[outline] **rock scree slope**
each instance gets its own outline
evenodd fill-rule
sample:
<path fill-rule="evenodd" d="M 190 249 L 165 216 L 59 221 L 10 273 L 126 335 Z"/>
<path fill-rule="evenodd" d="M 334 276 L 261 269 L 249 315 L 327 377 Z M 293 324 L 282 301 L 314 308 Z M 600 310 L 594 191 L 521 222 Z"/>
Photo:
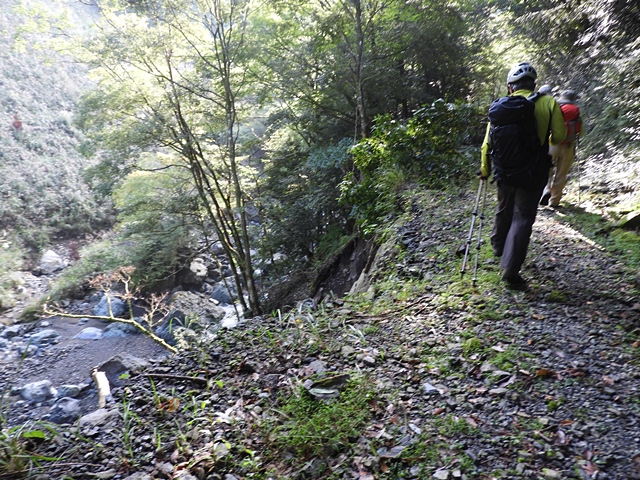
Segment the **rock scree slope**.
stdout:
<path fill-rule="evenodd" d="M 524 273 L 530 281 L 528 291 L 509 291 L 499 280 L 499 268 L 485 239 L 480 250 L 477 286 L 471 284 L 472 271 L 461 277 L 455 252 L 468 233 L 472 195 L 425 192 L 413 199 L 411 211 L 381 248 L 370 276 L 371 287 L 364 293 L 318 306 L 247 320 L 230 330 L 222 330 L 176 355 L 153 363 L 112 390 L 113 400 L 104 408 L 72 425 L 62 425 L 55 441 L 38 442 L 37 453 L 61 460 L 48 462 L 38 478 L 111 478 L 115 479 L 196 478 L 353 478 L 368 479 L 539 478 L 620 479 L 640 478 L 639 314 L 638 287 L 633 283 L 635 273 L 569 224 L 574 206 L 562 210 L 540 209 Z M 285 406 L 307 394 L 309 405 L 331 404 L 341 399 L 317 397 L 336 390 L 308 388 L 320 379 L 342 379 L 345 374 L 366 386 L 368 411 L 356 430 L 337 440 L 338 427 L 318 432 L 307 443 L 325 448 L 297 448 L 294 442 L 296 416 Z M 484 229 L 488 238 L 491 208 L 489 204 Z"/>

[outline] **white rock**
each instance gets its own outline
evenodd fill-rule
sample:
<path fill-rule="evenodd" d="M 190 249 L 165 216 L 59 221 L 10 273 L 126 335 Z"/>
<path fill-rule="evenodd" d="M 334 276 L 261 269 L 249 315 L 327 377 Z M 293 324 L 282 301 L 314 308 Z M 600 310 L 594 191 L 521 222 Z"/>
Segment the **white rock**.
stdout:
<path fill-rule="evenodd" d="M 62 257 L 52 250 L 47 250 L 43 255 L 40 263 L 39 268 L 42 273 L 47 275 L 55 272 L 64 268 L 66 265 Z"/>

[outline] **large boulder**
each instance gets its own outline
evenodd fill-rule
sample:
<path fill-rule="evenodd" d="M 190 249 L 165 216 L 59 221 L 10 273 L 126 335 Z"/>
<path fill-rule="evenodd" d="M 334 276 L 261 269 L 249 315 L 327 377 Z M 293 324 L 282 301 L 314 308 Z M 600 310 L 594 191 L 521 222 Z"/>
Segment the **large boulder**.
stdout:
<path fill-rule="evenodd" d="M 202 259 L 196 258 L 191 263 L 189 267 L 180 271 L 176 280 L 178 284 L 182 285 L 184 287 L 199 289 L 204 283 L 208 275 L 208 268 Z"/>
<path fill-rule="evenodd" d="M 86 327 L 74 336 L 73 338 L 83 340 L 100 340 L 103 336 L 103 331 L 96 327 Z"/>
<path fill-rule="evenodd" d="M 640 228 L 640 210 L 636 210 L 627 214 L 621 219 L 617 222 L 617 226 L 625 229 L 632 230 Z"/>
<path fill-rule="evenodd" d="M 57 342 L 61 336 L 61 334 L 55 330 L 51 329 L 44 329 L 32 335 L 29 340 L 32 344 L 39 345 L 44 345 L 53 343 L 57 343 Z"/>
<path fill-rule="evenodd" d="M 180 291 L 173 294 L 169 302 L 169 306 L 170 310 L 167 316 L 167 320 L 173 323 L 192 328 L 196 326 L 205 327 L 214 324 L 219 324 L 225 315 L 225 311 L 214 303 L 211 299 L 205 298 L 195 293 L 186 291 Z"/>
<path fill-rule="evenodd" d="M 102 337 L 105 338 L 116 338 L 125 337 L 130 335 L 134 335 L 142 333 L 138 328 L 131 324 L 123 322 L 113 322 L 108 325 L 104 329 Z"/>
<path fill-rule="evenodd" d="M 73 423 L 81 416 L 81 412 L 80 401 L 73 398 L 65 397 L 60 399 L 51 407 L 49 420 L 54 423 L 60 424 Z"/>
<path fill-rule="evenodd" d="M 115 386 L 125 385 L 128 374 L 135 373 L 147 366 L 148 362 L 146 360 L 124 353 L 116 355 L 100 365 L 97 370 L 104 372 L 108 380 L 110 385 Z"/>
<path fill-rule="evenodd" d="M 126 303 L 122 299 L 113 296 L 103 295 L 101 299 L 98 304 L 94 307 L 93 311 L 95 316 L 110 317 L 109 305 L 110 306 L 113 317 L 122 317 L 126 310 Z"/>
<path fill-rule="evenodd" d="M 55 396 L 57 392 L 52 386 L 52 382 L 48 380 L 43 380 L 34 382 L 24 385 L 20 390 L 20 394 L 24 400 L 35 402 L 41 402 L 46 400 Z"/>
<path fill-rule="evenodd" d="M 222 305 L 232 305 L 237 297 L 237 289 L 235 288 L 235 284 L 232 279 L 227 279 L 225 285 L 225 282 L 221 282 L 215 285 L 210 295 L 211 298 L 218 302 Z"/>
<path fill-rule="evenodd" d="M 164 321 L 154 329 L 154 333 L 165 341 L 170 345 L 177 345 L 179 337 L 188 342 L 196 336 L 196 332 L 200 331 L 210 326 L 219 327 L 225 315 L 225 310 L 215 304 L 212 299 L 204 297 L 192 292 L 180 291 L 173 294 L 169 303 L 170 310 Z"/>
<path fill-rule="evenodd" d="M 101 425 L 105 423 L 109 420 L 113 418 L 118 417 L 118 411 L 114 409 L 108 409 L 102 408 L 90 413 L 83 416 L 79 419 L 79 426 L 94 426 Z"/>
<path fill-rule="evenodd" d="M 61 270 L 67 265 L 62 257 L 52 250 L 48 250 L 44 252 L 39 265 L 38 272 L 45 275 L 53 274 L 57 271 Z"/>

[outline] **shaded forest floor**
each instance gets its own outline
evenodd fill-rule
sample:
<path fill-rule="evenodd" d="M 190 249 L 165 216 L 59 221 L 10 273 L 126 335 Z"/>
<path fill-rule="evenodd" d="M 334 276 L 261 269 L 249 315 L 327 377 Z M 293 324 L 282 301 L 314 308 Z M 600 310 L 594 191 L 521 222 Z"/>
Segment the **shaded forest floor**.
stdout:
<path fill-rule="evenodd" d="M 41 478 L 187 479 L 282 478 L 439 479 L 542 478 L 640 478 L 639 312 L 634 270 L 571 225 L 584 212 L 576 207 L 540 210 L 524 274 L 531 282 L 525 292 L 507 290 L 499 279 L 499 268 L 485 240 L 480 251 L 477 285 L 472 286 L 472 269 L 461 279 L 460 260 L 454 253 L 467 236 L 474 194 L 427 192 L 411 199 L 410 213 L 389 230 L 389 239 L 380 250 L 369 292 L 323 305 L 246 321 L 233 330 L 224 330 L 126 380 L 128 385 L 113 389 L 113 400 L 97 419 L 84 420 L 82 426 L 57 426 L 54 438 L 23 440 L 24 450 L 59 460 L 41 462 L 31 470 Z M 484 227 L 488 238 L 492 205 L 491 198 Z"/>

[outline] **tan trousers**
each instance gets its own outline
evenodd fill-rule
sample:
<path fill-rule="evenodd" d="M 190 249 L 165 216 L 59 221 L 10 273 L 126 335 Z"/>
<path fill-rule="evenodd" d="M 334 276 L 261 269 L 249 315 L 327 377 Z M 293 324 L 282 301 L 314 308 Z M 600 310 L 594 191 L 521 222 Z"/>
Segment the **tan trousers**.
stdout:
<path fill-rule="evenodd" d="M 550 206 L 557 206 L 562 196 L 564 187 L 566 186 L 568 174 L 575 160 L 575 143 L 568 143 L 570 144 L 554 146 L 549 149 L 552 156 L 552 160 L 554 165 L 551 169 L 549 175 L 549 180 L 545 189 L 543 195 L 550 194 L 549 203 Z"/>

